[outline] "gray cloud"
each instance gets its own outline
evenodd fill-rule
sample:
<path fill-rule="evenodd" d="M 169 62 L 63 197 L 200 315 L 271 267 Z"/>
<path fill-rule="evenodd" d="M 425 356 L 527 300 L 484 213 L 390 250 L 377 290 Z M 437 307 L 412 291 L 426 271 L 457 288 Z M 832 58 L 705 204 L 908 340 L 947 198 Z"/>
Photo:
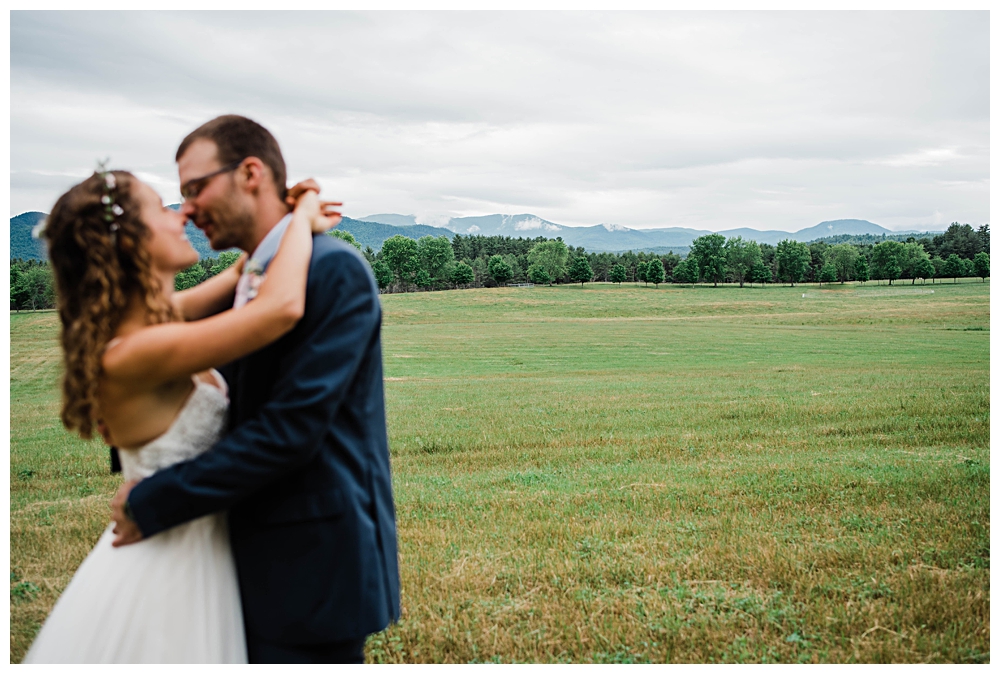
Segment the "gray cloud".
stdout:
<path fill-rule="evenodd" d="M 276 133 L 293 177 L 318 176 L 329 194 L 342 197 L 349 215 L 383 212 L 415 213 L 427 221 L 453 216 L 530 212 L 555 222 L 579 226 L 612 222 L 632 227 L 672 226 L 723 229 L 742 226 L 794 230 L 828 219 L 858 216 L 895 229 L 989 220 L 989 20 L 986 12 L 653 13 L 11 12 L 11 213 L 47 209 L 76 176 L 88 175 L 98 157 L 140 172 L 169 200 L 177 199 L 173 151 L 186 132 L 213 115 L 235 111 L 255 118 Z"/>

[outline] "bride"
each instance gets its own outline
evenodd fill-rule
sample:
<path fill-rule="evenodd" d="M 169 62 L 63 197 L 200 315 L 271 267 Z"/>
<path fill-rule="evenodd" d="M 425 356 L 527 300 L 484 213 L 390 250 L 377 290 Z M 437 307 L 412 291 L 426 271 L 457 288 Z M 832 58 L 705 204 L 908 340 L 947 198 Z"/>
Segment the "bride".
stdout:
<path fill-rule="evenodd" d="M 225 380 L 213 369 L 254 352 L 292 329 L 303 313 L 313 233 L 328 230 L 338 219 L 318 201 L 316 183 L 301 183 L 289 192 L 294 215 L 253 302 L 229 311 L 245 257 L 225 271 L 191 289 L 174 293 L 174 275 L 199 260 L 186 237 L 184 215 L 164 207 L 156 191 L 124 171 L 96 173 L 58 199 L 44 230 L 56 279 L 64 361 L 62 422 L 88 440 L 98 426 L 110 443 L 119 447 L 124 479 L 139 479 L 208 450 L 224 431 L 228 402 Z M 247 662 L 239 590 L 223 512 L 183 524 L 132 546 L 112 547 L 113 525 L 108 526 L 61 596 L 24 659 L 25 663 L 144 662 Z"/>

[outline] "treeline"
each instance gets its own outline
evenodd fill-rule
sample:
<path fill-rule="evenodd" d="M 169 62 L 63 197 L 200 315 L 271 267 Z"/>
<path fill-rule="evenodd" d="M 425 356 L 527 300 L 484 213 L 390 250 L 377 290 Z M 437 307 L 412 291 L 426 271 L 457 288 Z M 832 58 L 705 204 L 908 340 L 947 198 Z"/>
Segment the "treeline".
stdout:
<path fill-rule="evenodd" d="M 989 276 L 989 225 L 977 229 L 954 222 L 944 234 L 918 239 L 909 236 L 905 241 L 875 237 L 873 243 L 832 243 L 822 240 L 807 244 L 791 240 L 780 241 L 776 246 L 712 234 L 695 239 L 686 258 L 673 253 L 591 253 L 557 239 L 454 235 L 454 239 L 427 236 L 414 240 L 399 235 L 388 239 L 377 253 L 369 247 L 364 250 L 382 292 L 400 292 L 467 287 L 492 287 L 509 283 L 639 282 L 648 283 L 737 283 L 742 287 L 747 284 L 888 280 L 889 284 L 901 278 L 907 280 Z"/>
<path fill-rule="evenodd" d="M 977 252 L 989 252 L 989 224 L 980 226 L 976 231 L 969 225 L 961 225 L 957 222 L 952 224 L 945 233 L 929 237 L 914 238 L 913 235 L 902 234 L 878 235 L 873 234 L 851 235 L 838 235 L 822 238 L 817 240 L 833 245 L 843 243 L 872 246 L 887 240 L 904 242 L 920 241 L 930 256 L 946 259 L 950 254 L 955 254 L 964 259 L 973 259 Z"/>
<path fill-rule="evenodd" d="M 34 310 L 54 308 L 56 296 L 53 275 L 48 261 L 16 258 L 10 260 L 10 310 Z M 206 257 L 175 276 L 175 290 L 181 290 L 192 287 L 228 268 L 239 258 L 240 252 L 226 251 L 221 253 L 216 257 Z M 349 232 L 334 230 L 330 234 L 346 241 L 360 250 L 360 246 Z"/>
<path fill-rule="evenodd" d="M 557 239 L 492 236 L 425 236 L 417 240 L 398 235 L 386 240 L 378 252 L 367 246 L 363 251 L 382 293 L 476 287 L 494 287 L 512 283 L 559 284 L 599 281 L 618 283 L 736 283 L 740 285 L 776 283 L 825 283 L 879 280 L 932 280 L 990 276 L 988 224 L 974 231 L 971 226 L 953 223 L 943 235 L 900 241 L 887 238 L 876 243 L 831 243 L 824 239 L 807 244 L 785 239 L 774 246 L 711 233 L 694 240 L 686 258 L 673 253 L 590 253 Z M 55 307 L 55 291 L 50 267 L 46 261 L 12 259 L 10 274 L 10 310 L 46 309 Z M 176 290 L 192 287 L 224 270 L 238 259 L 238 252 L 223 252 L 216 258 L 207 257 L 175 276 Z M 362 250 L 360 245 L 349 232 L 334 230 L 329 233 Z"/>
<path fill-rule="evenodd" d="M 55 308 L 56 294 L 53 274 L 49 262 L 44 260 L 15 258 L 10 260 L 10 310 L 34 310 Z M 225 269 L 238 259 L 239 253 L 223 252 L 216 258 L 207 257 L 176 275 L 175 284 L 177 290 L 192 287 Z"/>
<path fill-rule="evenodd" d="M 740 284 L 780 282 L 784 283 L 811 282 L 818 283 L 879 280 L 887 280 L 890 284 L 900 278 L 909 280 L 968 277 L 989 275 L 989 226 L 985 225 L 975 232 L 970 226 L 954 223 L 944 234 L 929 238 L 915 239 L 911 237 L 904 242 L 888 239 L 872 244 L 831 243 L 818 241 L 807 244 L 785 239 L 774 246 L 713 234 L 696 239 L 687 258 L 675 268 L 669 280 L 682 283 L 707 282 L 735 282 Z"/>
<path fill-rule="evenodd" d="M 48 262 L 42 260 L 14 258 L 10 260 L 10 310 L 34 310 L 55 308 L 55 291 L 52 273 Z"/>

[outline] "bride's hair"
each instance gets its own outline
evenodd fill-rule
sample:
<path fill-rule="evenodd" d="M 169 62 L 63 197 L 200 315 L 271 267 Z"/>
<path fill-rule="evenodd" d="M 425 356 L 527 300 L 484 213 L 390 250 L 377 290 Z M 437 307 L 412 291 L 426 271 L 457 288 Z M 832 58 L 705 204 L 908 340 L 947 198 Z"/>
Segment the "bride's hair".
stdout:
<path fill-rule="evenodd" d="M 94 174 L 59 198 L 47 219 L 44 229 L 56 283 L 58 310 L 61 322 L 61 340 L 64 353 L 63 401 L 61 419 L 67 429 L 77 431 L 82 438 L 91 439 L 96 420 L 100 418 L 97 396 L 102 357 L 108 343 L 124 315 L 131 298 L 137 294 L 143 302 L 150 324 L 175 320 L 174 310 L 161 291 L 160 283 L 152 272 L 151 258 L 144 242 L 151 234 L 140 218 L 140 205 L 131 193 L 136 179 L 127 172 L 115 171 L 104 174 Z M 105 180 L 114 175 L 113 201 Z M 108 215 L 114 204 L 114 215 Z"/>

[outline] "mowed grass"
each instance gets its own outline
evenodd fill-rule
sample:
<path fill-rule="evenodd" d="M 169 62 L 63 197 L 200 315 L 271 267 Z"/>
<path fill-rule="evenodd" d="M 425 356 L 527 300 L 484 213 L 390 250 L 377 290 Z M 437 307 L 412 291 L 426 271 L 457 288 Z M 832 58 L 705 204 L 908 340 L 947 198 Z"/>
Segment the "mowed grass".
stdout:
<path fill-rule="evenodd" d="M 386 393 L 399 531 L 403 608 L 402 620 L 367 643 L 372 662 L 985 662 L 989 654 L 989 284 L 968 282 L 931 285 L 732 288 L 612 285 L 456 291 L 383 296 Z M 73 440 L 59 428 L 55 315 L 11 315 L 11 660 L 19 661 L 52 604 L 107 522 L 107 502 L 116 487 L 102 446 Z"/>

